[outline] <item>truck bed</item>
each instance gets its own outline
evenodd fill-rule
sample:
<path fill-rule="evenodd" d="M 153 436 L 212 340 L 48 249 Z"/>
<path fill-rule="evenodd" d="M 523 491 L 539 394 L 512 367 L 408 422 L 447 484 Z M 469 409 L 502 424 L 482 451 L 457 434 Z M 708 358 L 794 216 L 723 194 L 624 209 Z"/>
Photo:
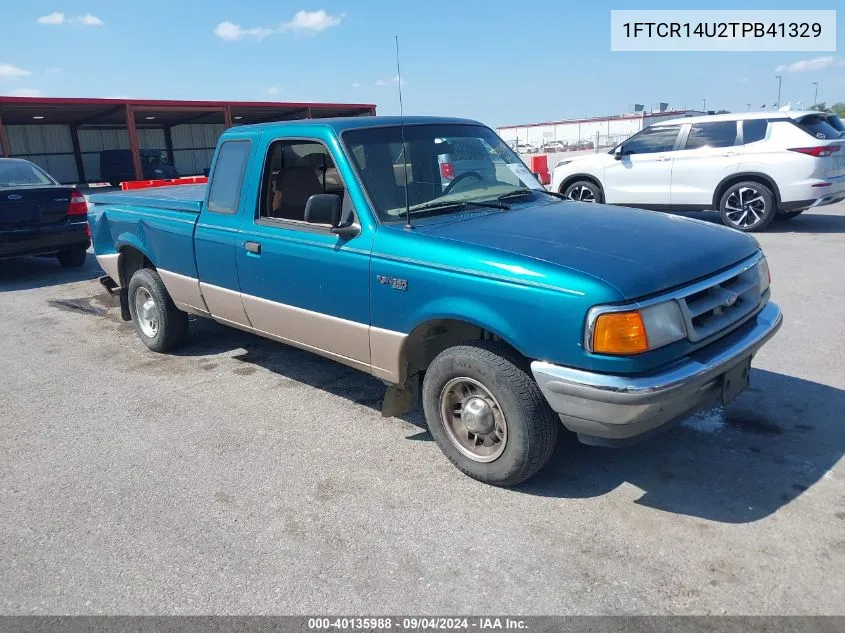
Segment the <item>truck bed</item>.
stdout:
<path fill-rule="evenodd" d="M 94 204 L 109 204 L 133 206 L 199 213 L 205 194 L 205 185 L 180 185 L 165 187 L 156 187 L 147 189 L 122 192 L 109 192 L 90 195 L 90 201 Z"/>

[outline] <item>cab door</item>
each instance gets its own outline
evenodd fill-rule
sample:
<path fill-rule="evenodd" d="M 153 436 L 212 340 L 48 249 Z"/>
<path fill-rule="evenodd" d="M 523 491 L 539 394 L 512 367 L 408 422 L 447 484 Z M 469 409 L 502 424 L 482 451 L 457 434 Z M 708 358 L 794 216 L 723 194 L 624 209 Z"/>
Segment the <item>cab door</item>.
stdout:
<path fill-rule="evenodd" d="M 629 205 L 643 207 L 668 208 L 672 175 L 672 162 L 681 126 L 655 124 L 646 128 L 623 143 L 615 160 L 609 161 L 605 169 L 604 185 L 605 201 L 611 204 Z"/>
<path fill-rule="evenodd" d="M 679 211 L 704 208 L 712 208 L 714 192 L 719 184 L 727 177 L 738 171 L 740 162 L 740 135 L 737 120 L 695 123 L 687 126 L 683 135 L 682 146 L 674 154 L 672 171 L 671 204 L 672 209 Z"/>
<path fill-rule="evenodd" d="M 236 264 L 236 250 L 238 238 L 238 229 L 244 215 L 243 210 L 247 203 L 250 186 L 248 179 L 250 161 L 254 159 L 251 149 L 257 138 L 237 137 L 222 142 L 216 154 L 212 168 L 205 202 L 195 228 L 194 241 L 200 291 L 207 310 L 215 319 L 238 326 L 250 326 L 242 304 Z"/>
<path fill-rule="evenodd" d="M 359 214 L 344 184 L 353 178 L 344 161 L 335 161 L 334 156 L 340 155 L 336 141 L 323 126 L 304 126 L 296 130 L 303 135 L 293 138 L 267 136 L 262 139 L 257 155 L 264 164 L 253 169 L 262 181 L 251 189 L 255 197 L 237 235 L 235 254 L 243 304 L 252 328 L 276 338 L 339 360 L 365 370 L 370 364 L 369 328 L 369 267 L 374 228 L 368 216 Z M 320 193 L 338 195 L 342 198 L 344 220 L 357 226 L 357 235 L 342 236 L 332 232 L 329 226 L 306 223 L 303 216 L 309 196 Z"/>

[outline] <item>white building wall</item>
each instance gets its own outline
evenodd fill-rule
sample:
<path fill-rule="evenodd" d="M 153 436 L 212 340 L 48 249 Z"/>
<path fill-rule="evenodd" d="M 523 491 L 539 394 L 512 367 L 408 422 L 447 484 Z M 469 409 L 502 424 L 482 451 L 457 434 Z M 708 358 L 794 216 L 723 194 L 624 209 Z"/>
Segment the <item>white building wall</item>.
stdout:
<path fill-rule="evenodd" d="M 61 125 L 45 124 L 47 125 L 7 125 L 11 156 L 18 156 L 37 164 L 59 181 L 73 183 L 78 181 L 77 167 L 73 153 L 73 146 L 69 126 Z"/>
<path fill-rule="evenodd" d="M 202 174 L 204 169 L 210 167 L 213 154 L 219 137 L 225 129 L 224 124 L 186 124 L 175 126 L 171 130 L 171 137 L 173 145 L 175 165 L 180 175 L 197 175 Z"/>

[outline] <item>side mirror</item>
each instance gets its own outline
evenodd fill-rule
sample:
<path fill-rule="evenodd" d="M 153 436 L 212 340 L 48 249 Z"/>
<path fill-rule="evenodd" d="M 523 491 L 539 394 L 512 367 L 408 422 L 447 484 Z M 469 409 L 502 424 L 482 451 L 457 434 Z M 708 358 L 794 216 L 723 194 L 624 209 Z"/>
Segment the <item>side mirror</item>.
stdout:
<path fill-rule="evenodd" d="M 306 203 L 304 217 L 306 222 L 314 224 L 330 225 L 333 229 L 339 226 L 341 217 L 341 198 L 335 194 L 316 194 L 309 197 Z"/>
<path fill-rule="evenodd" d="M 623 146 L 619 146 L 615 148 L 614 153 L 614 158 L 617 160 L 621 160 L 624 155 Z"/>

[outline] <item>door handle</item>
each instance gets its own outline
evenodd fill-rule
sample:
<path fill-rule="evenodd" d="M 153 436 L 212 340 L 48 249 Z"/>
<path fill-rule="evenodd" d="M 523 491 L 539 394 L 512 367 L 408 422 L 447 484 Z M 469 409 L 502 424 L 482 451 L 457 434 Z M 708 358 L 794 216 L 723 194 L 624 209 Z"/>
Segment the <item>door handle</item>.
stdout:
<path fill-rule="evenodd" d="M 251 241 L 244 242 L 244 247 L 247 252 L 255 254 L 260 254 L 261 250 L 261 244 L 257 242 Z"/>
<path fill-rule="evenodd" d="M 733 157 L 738 155 L 738 153 L 736 152 L 727 152 L 722 155 L 724 157 Z"/>
<path fill-rule="evenodd" d="M 662 162 L 666 162 L 672 160 L 671 157 L 662 156 L 664 157 L 658 157 L 657 161 Z"/>

